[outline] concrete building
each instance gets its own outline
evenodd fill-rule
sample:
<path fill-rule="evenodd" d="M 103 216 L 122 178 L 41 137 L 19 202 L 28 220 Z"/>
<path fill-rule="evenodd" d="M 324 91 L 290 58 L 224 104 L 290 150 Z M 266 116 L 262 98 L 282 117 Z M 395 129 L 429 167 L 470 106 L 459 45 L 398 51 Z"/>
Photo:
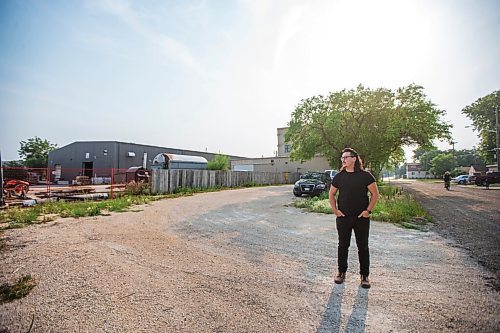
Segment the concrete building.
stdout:
<path fill-rule="evenodd" d="M 131 167 L 139 166 L 150 169 L 154 158 L 161 153 L 200 156 L 210 160 L 215 157 L 215 153 L 204 152 L 147 145 L 114 141 L 78 141 L 57 149 L 50 152 L 48 158 L 48 165 L 52 172 L 52 180 L 58 180 L 71 182 L 78 176 L 87 176 L 90 178 L 102 178 L 111 177 L 111 170 L 125 170 Z M 230 158 L 236 158 L 240 159 L 243 157 L 237 156 L 230 156 Z"/>
<path fill-rule="evenodd" d="M 277 156 L 271 157 L 256 158 L 234 159 L 231 160 L 231 170 L 238 171 L 272 172 L 295 172 L 304 173 L 310 171 L 322 171 L 332 169 L 326 159 L 321 156 L 317 156 L 310 160 L 306 161 L 291 161 L 289 157 L 291 150 L 291 144 L 285 141 L 285 134 L 288 127 L 281 128 L 277 128 L 277 139 L 278 143 L 277 150 Z"/>

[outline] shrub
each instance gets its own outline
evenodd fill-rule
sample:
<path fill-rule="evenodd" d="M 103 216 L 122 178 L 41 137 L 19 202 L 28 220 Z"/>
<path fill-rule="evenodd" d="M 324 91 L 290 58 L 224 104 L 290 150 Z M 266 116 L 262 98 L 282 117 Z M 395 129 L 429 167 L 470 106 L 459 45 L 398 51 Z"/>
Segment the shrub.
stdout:
<path fill-rule="evenodd" d="M 210 170 L 228 170 L 230 166 L 230 160 L 229 156 L 225 155 L 217 154 L 214 159 L 210 160 L 207 164 L 207 169 Z"/>

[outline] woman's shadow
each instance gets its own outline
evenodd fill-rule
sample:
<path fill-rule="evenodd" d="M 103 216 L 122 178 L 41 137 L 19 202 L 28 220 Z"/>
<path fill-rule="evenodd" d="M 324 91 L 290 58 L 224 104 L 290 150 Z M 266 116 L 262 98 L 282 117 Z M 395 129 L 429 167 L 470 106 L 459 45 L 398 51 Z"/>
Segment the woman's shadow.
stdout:
<path fill-rule="evenodd" d="M 341 324 L 341 309 L 344 290 L 344 284 L 339 285 L 334 285 L 328 302 L 327 307 L 316 333 L 336 333 L 340 332 Z M 365 323 L 367 315 L 368 305 L 368 289 L 364 289 L 358 286 L 358 292 L 353 307 L 352 311 L 348 319 L 344 332 L 365 332 Z"/>

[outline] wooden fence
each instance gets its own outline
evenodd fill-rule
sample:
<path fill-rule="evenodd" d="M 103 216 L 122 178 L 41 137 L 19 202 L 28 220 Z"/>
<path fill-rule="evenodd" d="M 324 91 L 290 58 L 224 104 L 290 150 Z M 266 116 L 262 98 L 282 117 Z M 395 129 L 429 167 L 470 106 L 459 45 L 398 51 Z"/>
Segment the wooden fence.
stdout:
<path fill-rule="evenodd" d="M 159 170 L 153 170 L 150 181 L 151 185 L 151 190 L 153 194 L 164 193 L 173 193 L 178 187 L 195 188 L 207 188 L 219 186 L 224 187 L 238 187 L 252 184 L 263 185 L 291 184 L 298 180 L 300 175 L 299 173 L 294 173 L 284 172 L 280 173 L 266 172 L 227 171 L 191 170 L 184 169 L 180 170 L 167 170 L 161 169 Z"/>

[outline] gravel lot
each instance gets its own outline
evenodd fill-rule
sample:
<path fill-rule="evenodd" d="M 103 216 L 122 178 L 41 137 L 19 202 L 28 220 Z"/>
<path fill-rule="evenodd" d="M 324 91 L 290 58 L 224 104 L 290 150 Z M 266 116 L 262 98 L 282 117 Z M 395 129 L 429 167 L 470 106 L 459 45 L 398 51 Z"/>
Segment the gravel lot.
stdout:
<path fill-rule="evenodd" d="M 418 332 L 497 332 L 500 325 L 500 294 L 490 286 L 494 275 L 470 256 L 468 250 L 455 246 L 437 233 L 407 230 L 385 223 L 371 222 L 372 287 L 369 291 L 359 287 L 356 246 L 352 243 L 347 281 L 341 286 L 333 284 L 336 267 L 336 230 L 333 216 L 303 212 L 289 205 L 294 200 L 291 185 L 227 191 L 159 201 L 143 207 L 138 211 L 81 219 L 61 219 L 42 225 L 7 231 L 1 236 L 5 246 L 0 253 L 0 283 L 12 282 L 23 274 L 33 274 L 38 284 L 27 297 L 13 302 L 0 304 L 0 332 L 26 332 L 33 322 L 31 332 Z"/>

